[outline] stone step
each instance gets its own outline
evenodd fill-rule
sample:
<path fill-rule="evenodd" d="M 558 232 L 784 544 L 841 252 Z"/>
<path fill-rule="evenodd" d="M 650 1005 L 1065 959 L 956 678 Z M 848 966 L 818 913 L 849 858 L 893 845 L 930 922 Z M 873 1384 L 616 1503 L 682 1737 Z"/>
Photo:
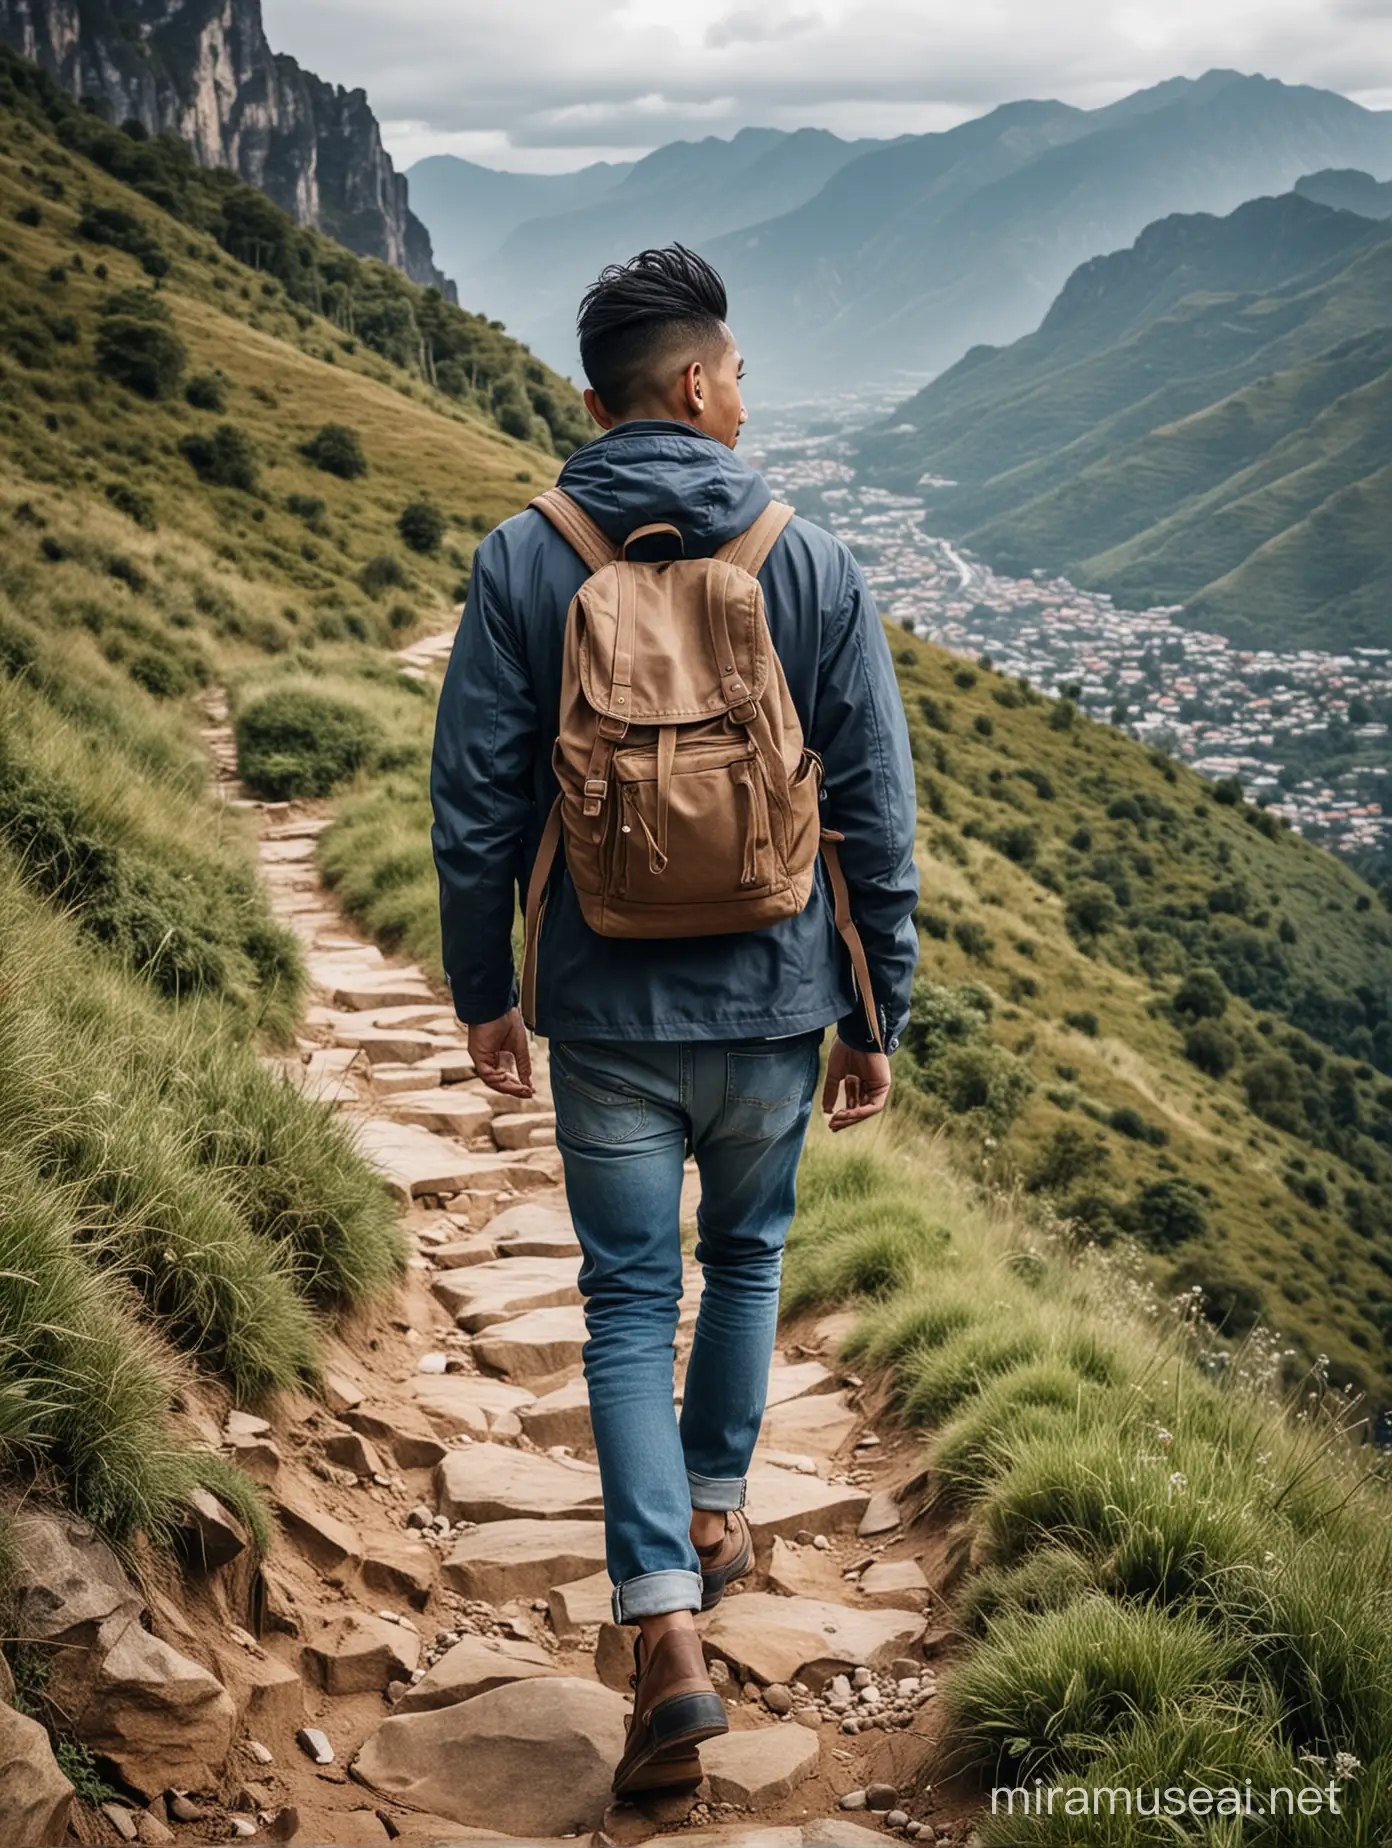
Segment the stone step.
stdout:
<path fill-rule="evenodd" d="M 437 1510 L 453 1521 L 489 1522 L 516 1519 L 564 1519 L 603 1514 L 599 1470 L 591 1464 L 527 1452 L 492 1443 L 476 1443 L 451 1453 L 436 1467 L 434 1482 Z"/>
<path fill-rule="evenodd" d="M 508 1257 L 565 1257 L 580 1250 L 569 1212 L 565 1205 L 537 1201 L 523 1203 L 510 1207 L 489 1221 L 487 1228 L 501 1255 Z"/>
<path fill-rule="evenodd" d="M 583 1377 L 578 1377 L 536 1399 L 518 1413 L 526 1437 L 540 1448 L 546 1449 L 554 1445 L 563 1445 L 573 1449 L 592 1448 L 594 1441 L 590 1414 L 588 1389 Z"/>
<path fill-rule="evenodd" d="M 537 1644 L 497 1637 L 468 1636 L 449 1649 L 393 1706 L 393 1714 L 434 1711 L 467 1700 L 498 1686 L 560 1673 L 551 1656 Z"/>
<path fill-rule="evenodd" d="M 523 1114 L 495 1115 L 492 1120 L 492 1132 L 495 1143 L 500 1149 L 521 1149 L 555 1143 L 556 1120 L 554 1111 L 536 1111 Z"/>
<path fill-rule="evenodd" d="M 837 1389 L 837 1377 L 817 1360 L 807 1360 L 794 1364 L 776 1360 L 770 1371 L 766 1406 L 774 1407 L 807 1395 L 831 1393 Z"/>
<path fill-rule="evenodd" d="M 360 1151 L 404 1203 L 423 1195 L 450 1196 L 470 1189 L 495 1190 L 551 1186 L 550 1177 L 541 1169 L 527 1165 L 531 1158 L 521 1154 L 470 1155 L 447 1139 L 415 1125 L 384 1118 L 357 1118 L 353 1124 Z"/>
<path fill-rule="evenodd" d="M 459 1537 L 444 1562 L 442 1576 L 446 1586 L 467 1598 L 499 1604 L 515 1599 L 532 1599 L 552 1596 L 557 1588 L 600 1576 L 605 1560 L 604 1528 L 601 1520 L 520 1518 L 495 1521 Z"/>
<path fill-rule="evenodd" d="M 415 1378 L 412 1388 L 414 1398 L 422 1413 L 445 1435 L 464 1433 L 476 1438 L 486 1438 L 494 1418 L 518 1411 L 532 1402 L 534 1395 L 525 1389 L 507 1382 L 473 1375 L 426 1375 Z"/>
<path fill-rule="evenodd" d="M 492 1328 L 473 1339 L 472 1354 L 483 1365 L 512 1381 L 536 1383 L 548 1381 L 579 1366 L 588 1336 L 582 1309 L 575 1307 L 536 1309 Z"/>
<path fill-rule="evenodd" d="M 825 1534 L 854 1531 L 870 1498 L 864 1490 L 756 1462 L 749 1472 L 746 1511 L 759 1557 L 766 1557 L 775 1536 L 790 1539 L 803 1529 Z"/>
<path fill-rule="evenodd" d="M 342 1010 L 374 1013 L 380 1009 L 412 1008 L 429 1004 L 435 999 L 428 985 L 422 981 L 384 979 L 380 982 L 351 982 L 333 989 L 334 1006 Z"/>
<path fill-rule="evenodd" d="M 531 1310 L 580 1303 L 573 1258 L 496 1258 L 489 1262 L 442 1272 L 431 1281 L 432 1292 L 460 1327 L 473 1334 Z"/>
<path fill-rule="evenodd" d="M 820 1761 L 820 1743 L 815 1733 L 802 1725 L 794 1724 L 761 1727 L 731 1732 L 708 1741 L 699 1748 L 705 1789 L 711 1801 L 730 1803 L 747 1810 L 766 1810 L 789 1800 L 798 1786 L 814 1774 Z"/>
<path fill-rule="evenodd" d="M 779 1596 L 765 1592 L 747 1592 L 721 1603 L 703 1634 L 703 1647 L 708 1658 L 720 1658 L 744 1678 L 750 1676 L 764 1685 L 802 1680 L 816 1690 L 835 1674 L 862 1666 L 877 1667 L 910 1653 L 926 1629 L 922 1616 L 906 1612 L 858 1609 L 833 1602 Z"/>
<path fill-rule="evenodd" d="M 392 1118 L 424 1128 L 434 1133 L 466 1140 L 488 1132 L 493 1119 L 488 1109 L 476 1098 L 465 1093 L 462 1087 L 426 1089 L 392 1095 L 385 1106 Z"/>
<path fill-rule="evenodd" d="M 553 1629 L 563 1643 L 577 1642 L 584 1630 L 593 1628 L 611 1620 L 612 1608 L 612 1585 L 607 1571 L 601 1570 L 586 1577 L 551 1586 L 547 1592 L 548 1607 Z"/>
<path fill-rule="evenodd" d="M 819 1394 L 775 1403 L 767 1409 L 761 1431 L 761 1442 L 771 1447 L 830 1459 L 851 1440 L 859 1421 L 856 1413 L 847 1405 L 841 1395 Z"/>

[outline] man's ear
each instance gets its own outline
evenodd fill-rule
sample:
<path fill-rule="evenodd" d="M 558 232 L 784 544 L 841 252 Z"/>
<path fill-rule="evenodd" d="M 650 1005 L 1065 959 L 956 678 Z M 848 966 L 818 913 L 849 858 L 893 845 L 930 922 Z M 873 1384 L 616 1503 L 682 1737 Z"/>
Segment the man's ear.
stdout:
<path fill-rule="evenodd" d="M 586 388 L 583 394 L 583 401 L 591 417 L 603 430 L 607 431 L 614 426 L 615 420 L 595 391 L 591 388 Z"/>
<path fill-rule="evenodd" d="M 687 415 L 693 419 L 700 419 L 706 410 L 707 384 L 702 363 L 698 360 L 692 362 L 686 369 L 682 379 L 682 389 Z"/>

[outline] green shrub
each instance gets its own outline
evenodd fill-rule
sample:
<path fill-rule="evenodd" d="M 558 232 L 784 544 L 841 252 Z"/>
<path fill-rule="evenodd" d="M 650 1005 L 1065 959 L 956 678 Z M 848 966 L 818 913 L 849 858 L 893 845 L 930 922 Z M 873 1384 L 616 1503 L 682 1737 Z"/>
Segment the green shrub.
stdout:
<path fill-rule="evenodd" d="M 376 598 L 389 589 L 398 589 L 404 587 L 408 581 L 406 572 L 400 560 L 391 554 L 379 554 L 368 560 L 358 574 L 358 583 L 366 595 Z"/>
<path fill-rule="evenodd" d="M 1065 922 L 1070 932 L 1077 940 L 1090 941 L 1110 930 L 1117 920 L 1118 908 L 1116 896 L 1111 887 L 1096 881 L 1082 881 L 1069 895 L 1065 910 Z"/>
<path fill-rule="evenodd" d="M 1112 1109 L 1107 1118 L 1108 1126 L 1118 1133 L 1130 1139 L 1144 1142 L 1154 1146 L 1163 1146 L 1169 1141 L 1167 1132 L 1149 1123 L 1133 1106 L 1123 1106 Z"/>
<path fill-rule="evenodd" d="M 1063 1016 L 1063 1024 L 1068 1028 L 1092 1038 L 1098 1038 L 1100 1031 L 1099 1017 L 1095 1012 L 1084 1010 L 1080 1011 L 1066 1011 Z"/>
<path fill-rule="evenodd" d="M 439 551 L 448 524 L 445 516 L 438 507 L 425 499 L 406 504 L 397 520 L 397 530 L 401 539 L 411 550 L 424 555 L 432 555 Z"/>
<path fill-rule="evenodd" d="M 1048 1191 L 1060 1193 L 1074 1186 L 1078 1181 L 1096 1174 L 1108 1164 L 1109 1156 L 1104 1140 L 1071 1124 L 1064 1124 L 1055 1129 L 1040 1153 L 1027 1178 L 1027 1186 L 1032 1191 Z"/>
<path fill-rule="evenodd" d="M 1162 1251 L 1204 1235 L 1208 1229 L 1206 1197 L 1196 1184 L 1176 1177 L 1150 1183 L 1141 1189 L 1131 1210 L 1139 1234 L 1150 1248 Z"/>
<path fill-rule="evenodd" d="M 193 408 L 209 412 L 220 413 L 226 409 L 226 382 L 220 373 L 198 374 L 189 380 L 184 393 L 186 402 Z"/>
<path fill-rule="evenodd" d="M 153 499 L 149 494 L 127 482 L 113 482 L 106 485 L 104 492 L 109 502 L 143 529 L 153 531 L 157 529 L 157 521 Z"/>
<path fill-rule="evenodd" d="M 990 845 L 998 852 L 1015 863 L 1025 866 L 1031 866 L 1037 857 L 1039 838 L 1037 829 L 1028 822 L 1008 825 L 994 831 L 987 837 Z"/>
<path fill-rule="evenodd" d="M 356 479 L 366 474 L 368 466 L 360 435 L 353 427 L 326 423 L 311 439 L 301 446 L 301 453 L 317 468 L 345 480 Z"/>
<path fill-rule="evenodd" d="M 1001 1047 L 989 1044 L 956 1047 L 943 1058 L 933 1075 L 933 1087 L 953 1113 L 979 1112 L 997 1136 L 1006 1133 L 1033 1091 L 1033 1080 L 1018 1059 Z"/>
<path fill-rule="evenodd" d="M 180 453 L 200 477 L 210 485 L 232 488 L 254 494 L 258 483 L 258 461 L 251 439 L 239 426 L 223 422 L 209 435 L 189 434 L 179 444 Z"/>
<path fill-rule="evenodd" d="M 1211 1078 L 1220 1079 L 1230 1071 L 1237 1061 L 1239 1049 L 1235 1040 L 1228 1034 L 1208 1022 L 1201 1022 L 1189 1030 L 1185 1037 L 1184 1046 L 1185 1055 L 1196 1068 Z"/>
<path fill-rule="evenodd" d="M 975 921 L 959 921 L 952 926 L 952 937 L 963 953 L 974 960 L 988 960 L 994 948 L 993 941 L 982 924 Z"/>
<path fill-rule="evenodd" d="M 167 651 L 158 652 L 146 649 L 136 654 L 127 664 L 127 670 L 134 681 L 153 696 L 160 699 L 175 699 L 189 689 L 189 677 L 187 670 L 179 657 Z"/>
<path fill-rule="evenodd" d="M 98 368 L 119 385 L 151 400 L 167 399 L 176 393 L 187 359 L 187 350 L 173 330 L 155 319 L 138 319 L 122 313 L 104 316 L 97 334 L 96 353 Z"/>
<path fill-rule="evenodd" d="M 240 771 L 249 788 L 266 799 L 277 800 L 325 796 L 379 759 L 384 740 L 380 727 L 366 708 L 307 689 L 285 688 L 259 696 L 234 718 Z"/>
<path fill-rule="evenodd" d="M 1220 975 L 1212 969 L 1201 968 L 1191 972 L 1176 991 L 1171 1004 L 1176 1014 L 1198 1020 L 1215 1020 L 1222 1017 L 1228 1006 L 1228 991 Z"/>

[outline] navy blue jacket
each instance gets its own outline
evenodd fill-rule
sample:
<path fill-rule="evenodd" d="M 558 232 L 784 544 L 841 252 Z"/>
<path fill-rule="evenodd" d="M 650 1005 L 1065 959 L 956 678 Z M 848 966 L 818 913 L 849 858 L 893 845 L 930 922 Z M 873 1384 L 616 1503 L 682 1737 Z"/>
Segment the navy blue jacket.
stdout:
<path fill-rule="evenodd" d="M 541 514 L 528 509 L 495 529 L 477 549 L 466 606 L 439 702 L 432 775 L 433 842 L 440 883 L 444 963 L 458 1016 L 471 1025 L 498 1018 L 516 1001 L 512 939 L 519 888 L 523 895 L 543 822 L 558 790 L 549 761 L 558 721 L 564 628 L 569 604 L 588 573 L 581 560 Z M 870 967 L 887 1046 L 903 1031 L 916 957 L 915 787 L 906 726 L 885 634 L 859 568 L 846 547 L 826 531 L 797 518 L 778 541 L 760 574 L 772 636 L 809 744 L 825 762 L 823 824 L 846 835 L 842 859 Z M 836 928 L 822 868 L 806 911 L 766 930 L 716 937 L 653 941 L 602 939 L 584 923 L 569 879 L 556 872 L 540 944 L 536 1024 L 540 1034 L 563 1039 L 662 1041 L 782 1036 L 839 1022 L 841 1037 L 863 1050 L 872 1046 Z M 593 441 L 566 461 L 559 483 L 616 542 L 643 523 L 669 520 L 682 531 L 687 556 L 707 556 L 750 525 L 772 498 L 765 480 L 724 445 L 683 424 L 633 421 Z"/>

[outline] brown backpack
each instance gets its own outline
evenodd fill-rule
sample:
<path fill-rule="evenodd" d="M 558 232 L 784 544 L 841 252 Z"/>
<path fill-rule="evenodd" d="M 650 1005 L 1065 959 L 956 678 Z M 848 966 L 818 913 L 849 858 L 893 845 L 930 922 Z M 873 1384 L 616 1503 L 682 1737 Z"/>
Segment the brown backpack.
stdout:
<path fill-rule="evenodd" d="M 821 761 L 808 748 L 770 635 L 757 574 L 794 510 L 772 502 L 749 529 L 708 558 L 639 562 L 626 556 L 633 542 L 661 534 L 683 544 L 677 527 L 664 523 L 641 526 L 617 548 L 571 497 L 553 488 L 532 501 L 592 570 L 570 605 L 565 636 L 559 726 L 552 762 L 561 788 L 543 833 L 527 896 L 521 1009 L 529 1026 L 534 1020 L 536 961 L 547 886 L 560 838 L 584 920 L 600 936 L 619 938 L 699 937 L 757 930 L 801 913 L 811 896 L 819 847 L 827 861 L 839 930 L 848 946 L 871 1034 L 881 1044 L 867 966 L 836 852 L 837 836 L 820 827 Z"/>

